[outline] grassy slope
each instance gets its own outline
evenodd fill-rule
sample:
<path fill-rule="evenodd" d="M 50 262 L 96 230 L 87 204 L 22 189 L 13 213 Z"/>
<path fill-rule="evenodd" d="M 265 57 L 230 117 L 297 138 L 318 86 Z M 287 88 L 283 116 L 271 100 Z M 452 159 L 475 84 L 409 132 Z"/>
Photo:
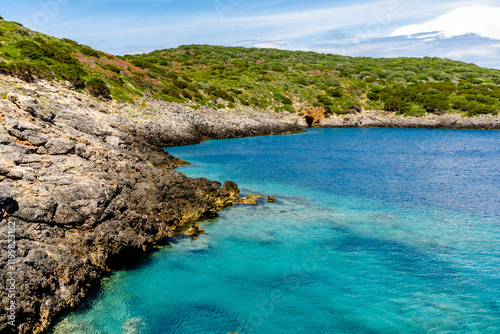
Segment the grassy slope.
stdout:
<path fill-rule="evenodd" d="M 0 20 L 0 69 L 28 80 L 41 77 L 70 81 L 76 89 L 86 89 L 95 96 L 109 95 L 118 100 L 129 101 L 142 96 L 148 91 L 156 98 L 190 105 L 196 108 L 203 105 L 219 108 L 235 108 L 239 105 L 268 110 L 298 112 L 312 106 L 323 108 L 325 114 L 354 112 L 362 107 L 369 109 L 384 109 L 407 115 L 420 115 L 425 113 L 462 112 L 470 116 L 484 113 L 497 114 L 500 109 L 500 71 L 482 68 L 472 64 L 436 58 L 403 58 L 387 59 L 357 58 L 308 52 L 297 52 L 268 49 L 190 45 L 143 54 L 118 57 L 100 52 L 67 39 L 58 39 L 25 29 L 16 23 Z"/>

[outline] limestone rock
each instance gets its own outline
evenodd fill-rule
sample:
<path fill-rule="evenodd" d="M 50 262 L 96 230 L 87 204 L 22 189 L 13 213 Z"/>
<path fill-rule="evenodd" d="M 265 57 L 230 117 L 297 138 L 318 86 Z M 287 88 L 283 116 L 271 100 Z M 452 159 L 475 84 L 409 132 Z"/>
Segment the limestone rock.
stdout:
<path fill-rule="evenodd" d="M 253 205 L 257 205 L 258 203 L 257 199 L 263 198 L 263 196 L 261 195 L 247 195 L 246 197 L 241 199 L 237 202 L 238 204 Z"/>
<path fill-rule="evenodd" d="M 46 149 L 47 149 L 49 154 L 54 155 L 62 155 L 74 152 L 75 144 L 73 141 L 63 138 L 53 138 L 48 141 L 45 145 Z"/>
<path fill-rule="evenodd" d="M 116 147 L 124 146 L 125 144 L 121 139 L 115 136 L 107 136 L 106 138 L 106 142 L 110 145 Z"/>
<path fill-rule="evenodd" d="M 9 187 L 0 185 L 0 206 L 3 206 L 13 200 L 13 193 L 11 188 Z"/>
<path fill-rule="evenodd" d="M 22 179 L 24 174 L 23 173 L 21 170 L 13 169 L 7 174 L 7 178 L 8 177 L 13 180 L 20 180 Z"/>
<path fill-rule="evenodd" d="M 27 136 L 27 140 L 32 144 L 35 146 L 41 146 L 47 143 L 50 139 L 50 137 L 44 134 L 34 133 L 35 134 L 30 134 Z"/>
<path fill-rule="evenodd" d="M 187 236 L 193 237 L 204 233 L 204 230 L 197 224 L 192 224 L 189 229 L 184 232 L 183 234 Z"/>

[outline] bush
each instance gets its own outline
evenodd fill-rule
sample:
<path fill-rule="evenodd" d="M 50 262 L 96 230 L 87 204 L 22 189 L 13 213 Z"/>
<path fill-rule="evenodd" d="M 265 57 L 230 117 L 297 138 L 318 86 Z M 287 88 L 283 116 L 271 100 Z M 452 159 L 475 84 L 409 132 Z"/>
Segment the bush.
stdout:
<path fill-rule="evenodd" d="M 283 109 L 290 112 L 291 113 L 295 113 L 295 110 L 292 105 L 288 104 L 286 105 L 285 105 Z"/>
<path fill-rule="evenodd" d="M 101 57 L 101 53 L 95 50 L 88 46 L 84 45 L 83 44 L 80 48 L 81 53 L 87 56 L 99 58 Z"/>
<path fill-rule="evenodd" d="M 99 97 L 105 97 L 105 98 L 110 96 L 110 90 L 104 80 L 103 80 L 99 78 L 90 78 L 86 83 L 86 87 L 89 92 L 92 96 Z"/>
<path fill-rule="evenodd" d="M 295 82 L 300 85 L 305 86 L 309 86 L 310 84 L 309 80 L 308 79 L 304 77 L 299 77 L 301 78 L 298 78 Z"/>
<path fill-rule="evenodd" d="M 102 66 L 103 68 L 118 74 L 121 72 L 121 68 L 118 67 L 114 65 L 110 64 L 106 64 Z"/>

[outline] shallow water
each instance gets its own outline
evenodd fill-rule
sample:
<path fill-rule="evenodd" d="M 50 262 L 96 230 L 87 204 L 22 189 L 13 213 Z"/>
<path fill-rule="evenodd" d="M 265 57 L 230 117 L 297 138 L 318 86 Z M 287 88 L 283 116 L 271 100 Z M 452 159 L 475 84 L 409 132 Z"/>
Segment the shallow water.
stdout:
<path fill-rule="evenodd" d="M 54 333 L 421 333 L 500 333 L 500 132 L 415 129 L 314 129 L 305 134 L 209 141 L 199 145 L 169 148 L 169 152 L 194 164 L 178 170 L 191 177 L 205 177 L 223 182 L 226 178 L 236 181 L 244 194 L 257 193 L 275 196 L 277 203 L 263 203 L 257 206 L 236 206 L 221 212 L 219 218 L 201 223 L 206 233 L 194 239 L 183 239 L 164 247 L 146 262 L 132 270 L 120 271 L 105 279 L 102 290 L 90 306 L 68 316 L 55 327 Z"/>

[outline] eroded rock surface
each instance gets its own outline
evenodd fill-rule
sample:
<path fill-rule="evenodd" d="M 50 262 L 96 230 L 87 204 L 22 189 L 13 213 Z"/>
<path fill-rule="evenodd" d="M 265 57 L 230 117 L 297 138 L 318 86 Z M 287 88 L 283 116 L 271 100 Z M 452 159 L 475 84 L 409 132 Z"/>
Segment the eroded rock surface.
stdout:
<path fill-rule="evenodd" d="M 202 218 L 215 216 L 219 210 L 235 203 L 240 190 L 234 182 L 221 183 L 202 179 L 191 179 L 171 169 L 185 162 L 165 153 L 160 147 L 167 145 L 195 143 L 205 138 L 216 138 L 297 132 L 301 129 L 292 123 L 279 121 L 272 117 L 241 114 L 231 114 L 207 110 L 197 112 L 185 107 L 153 101 L 137 115 L 127 115 L 128 109 L 139 107 L 95 100 L 53 83 L 42 82 L 27 84 L 0 75 L 0 106 L 0 228 L 2 253 L 0 261 L 2 306 L 6 308 L 9 304 L 7 275 L 10 270 L 8 259 L 9 230 L 15 229 L 15 324 L 19 333 L 43 333 L 58 315 L 78 305 L 104 272 L 126 263 L 136 256 L 171 237 L 176 227 L 190 224 L 189 235 L 202 233 L 202 228 L 192 223 Z M 8 324 L 7 311 L 0 314 L 0 333 L 16 332 Z"/>

